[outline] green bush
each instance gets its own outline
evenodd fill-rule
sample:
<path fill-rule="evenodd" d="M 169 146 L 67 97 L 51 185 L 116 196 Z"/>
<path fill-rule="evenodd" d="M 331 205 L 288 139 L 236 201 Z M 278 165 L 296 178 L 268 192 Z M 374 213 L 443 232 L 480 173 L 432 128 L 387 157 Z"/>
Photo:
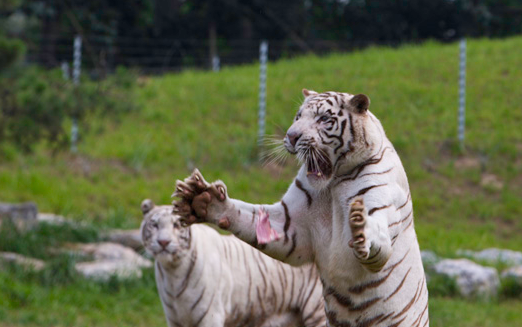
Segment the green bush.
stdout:
<path fill-rule="evenodd" d="M 24 43 L 20 40 L 16 39 L 12 39 L 6 38 L 0 35 L 0 73 L 7 69 L 17 61 L 25 52 L 25 47 Z"/>
<path fill-rule="evenodd" d="M 30 67 L 17 72 L 15 76 L 0 80 L 0 142 L 11 142 L 24 151 L 29 153 L 40 141 L 46 141 L 54 150 L 64 148 L 69 142 L 69 135 L 66 126 L 72 119 L 76 119 L 82 127 L 86 127 L 86 117 L 95 114 L 103 114 L 115 117 L 120 113 L 132 110 L 136 107 L 133 98 L 136 77 L 132 72 L 124 69 L 118 69 L 115 74 L 101 81 L 92 81 L 84 77 L 77 87 L 72 83 L 63 79 L 62 73 L 59 69 L 51 70 L 46 70 L 36 67 Z"/>
<path fill-rule="evenodd" d="M 429 291 L 430 296 L 444 296 L 453 297 L 458 296 L 458 291 L 457 286 L 455 280 L 447 276 L 433 273 L 435 274 L 430 274 L 430 277 L 427 282 L 427 286 Z"/>
<path fill-rule="evenodd" d="M 500 293 L 503 297 L 508 298 L 517 298 L 522 299 L 522 284 L 516 278 L 512 277 L 504 278 L 501 282 L 501 286 Z"/>

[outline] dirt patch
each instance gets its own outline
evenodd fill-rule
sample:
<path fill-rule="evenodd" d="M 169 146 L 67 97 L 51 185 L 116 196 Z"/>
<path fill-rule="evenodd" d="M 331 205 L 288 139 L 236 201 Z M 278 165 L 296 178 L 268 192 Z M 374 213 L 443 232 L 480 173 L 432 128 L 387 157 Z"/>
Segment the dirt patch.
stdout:
<path fill-rule="evenodd" d="M 500 191 L 504 186 L 504 184 L 501 179 L 497 176 L 493 174 L 489 173 L 483 173 L 481 177 L 481 180 L 480 185 L 484 188 L 496 191 Z"/>
<path fill-rule="evenodd" d="M 454 165 L 454 167 L 458 170 L 463 170 L 476 169 L 481 168 L 482 164 L 480 159 L 476 157 L 472 157 L 464 156 L 466 157 L 461 157 L 455 160 Z"/>

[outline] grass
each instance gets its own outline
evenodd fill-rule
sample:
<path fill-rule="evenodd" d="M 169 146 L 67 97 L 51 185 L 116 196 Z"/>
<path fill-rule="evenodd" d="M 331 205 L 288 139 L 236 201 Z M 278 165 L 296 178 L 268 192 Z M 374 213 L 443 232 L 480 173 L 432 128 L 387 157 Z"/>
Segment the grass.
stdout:
<path fill-rule="evenodd" d="M 419 46 L 404 46 L 397 49 L 377 47 L 349 54 L 334 54 L 324 57 L 308 56 L 270 63 L 268 69 L 267 134 L 283 137 L 302 99 L 300 90 L 304 87 L 318 91 L 334 90 L 368 94 L 372 100 L 371 109 L 379 118 L 400 155 L 409 178 L 415 208 L 415 225 L 421 248 L 430 249 L 443 256 L 454 256 L 457 249 L 481 249 L 492 247 L 522 250 L 522 208 L 520 201 L 522 194 L 522 120 L 520 82 L 522 75 L 522 60 L 518 53 L 522 45 L 522 36 L 500 40 L 468 40 L 467 79 L 466 149 L 462 152 L 456 142 L 458 84 L 458 45 L 427 42 Z M 141 219 L 139 205 L 142 199 L 151 198 L 157 203 L 169 203 L 175 180 L 186 176 L 197 166 L 210 181 L 218 178 L 226 181 L 231 196 L 258 203 L 269 203 L 279 200 L 298 168 L 292 160 L 282 166 L 264 166 L 258 163 L 258 149 L 256 145 L 258 69 L 254 64 L 239 67 L 225 68 L 218 73 L 191 71 L 146 79 L 135 97 L 142 109 L 128 114 L 117 123 L 94 119 L 88 132 L 83 131 L 78 155 L 63 153 L 53 156 L 42 146 L 32 155 L 24 155 L 7 145 L 0 147 L 0 200 L 10 202 L 35 201 L 42 212 L 53 212 L 91 223 L 97 228 L 114 227 L 137 228 Z M 112 292 L 103 286 L 74 282 L 68 286 L 45 287 L 34 281 L 18 281 L 10 272 L 2 272 L 3 285 L 13 282 L 22 290 L 32 289 L 27 304 L 9 309 L 0 304 L 0 325 L 115 325 L 164 325 L 161 309 L 152 286 L 128 286 Z M 486 303 L 447 299 L 440 295 L 433 297 L 430 305 L 432 326 L 505 326 L 522 325 L 520 299 Z M 480 184 L 485 173 L 494 175 L 503 183 L 500 188 Z M 462 164 L 463 159 L 472 159 L 473 165 Z M 38 315 L 35 310 L 42 307 L 47 309 Z"/>

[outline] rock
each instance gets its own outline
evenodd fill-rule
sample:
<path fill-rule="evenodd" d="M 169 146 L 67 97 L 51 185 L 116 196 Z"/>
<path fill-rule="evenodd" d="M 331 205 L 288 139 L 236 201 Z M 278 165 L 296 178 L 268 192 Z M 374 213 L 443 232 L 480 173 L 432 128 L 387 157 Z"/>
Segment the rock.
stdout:
<path fill-rule="evenodd" d="M 457 159 L 454 163 L 455 168 L 460 169 L 458 170 L 475 169 L 479 168 L 482 166 L 481 161 L 479 158 L 473 157 L 462 157 Z"/>
<path fill-rule="evenodd" d="M 120 279 L 137 278 L 142 278 L 142 272 L 139 266 L 130 262 L 120 260 L 114 261 L 105 260 L 103 261 L 98 261 L 77 263 L 74 268 L 85 277 L 103 281 L 108 280 L 111 276 L 115 276 Z"/>
<path fill-rule="evenodd" d="M 423 264 L 425 267 L 429 267 L 431 266 L 440 260 L 438 256 L 432 251 L 428 250 L 424 250 L 422 251 L 421 252 L 421 256 Z"/>
<path fill-rule="evenodd" d="M 95 243 L 79 244 L 73 247 L 82 254 L 88 255 L 92 255 L 95 260 L 110 260 L 117 261 L 119 260 L 124 261 L 135 262 L 141 267 L 150 267 L 153 265 L 149 260 L 145 259 L 140 255 L 130 248 L 116 243 L 104 242 L 99 243 Z"/>
<path fill-rule="evenodd" d="M 86 277 L 101 280 L 107 280 L 110 276 L 114 275 L 120 278 L 141 277 L 141 268 L 147 268 L 152 267 L 152 262 L 144 258 L 138 254 L 132 249 L 116 243 L 103 242 L 101 243 L 77 244 L 73 245 L 73 248 L 78 254 L 86 256 L 92 256 L 95 261 L 77 263 L 75 267 L 77 271 Z"/>
<path fill-rule="evenodd" d="M 37 212 L 38 212 L 36 204 L 31 202 L 16 204 L 0 203 L 0 227 L 3 220 L 8 219 L 13 222 L 16 227 L 22 230 L 26 230 L 36 225 L 37 221 Z"/>
<path fill-rule="evenodd" d="M 496 269 L 489 267 L 483 267 L 467 259 L 444 259 L 433 265 L 433 271 L 438 274 L 444 275 L 455 280 L 460 294 L 465 297 L 475 297 L 488 298 L 493 297 L 497 294 L 500 284 L 499 278 Z"/>
<path fill-rule="evenodd" d="M 37 218 L 38 223 L 44 222 L 45 223 L 58 225 L 60 224 L 64 224 L 68 222 L 66 218 L 62 216 L 53 214 L 51 213 L 38 213 Z"/>
<path fill-rule="evenodd" d="M 502 279 L 510 279 L 516 282 L 516 284 L 521 285 L 522 287 L 522 265 L 519 266 L 511 267 L 503 271 L 501 275 Z"/>
<path fill-rule="evenodd" d="M 42 270 L 45 266 L 45 262 L 41 260 L 27 257 L 16 253 L 8 252 L 0 252 L 0 261 L 11 262 L 24 267 L 30 269 L 37 271 Z"/>
<path fill-rule="evenodd" d="M 137 251 L 143 250 L 143 246 L 141 236 L 139 228 L 134 230 L 113 230 L 108 232 L 104 238 L 110 242 L 117 243 L 131 248 Z"/>
<path fill-rule="evenodd" d="M 475 260 L 479 260 L 489 264 L 499 264 L 499 263 L 511 266 L 522 265 L 522 252 L 517 252 L 517 251 L 502 249 L 494 248 L 491 248 L 476 252 L 469 250 L 461 250 L 457 251 L 457 254 L 471 258 Z"/>

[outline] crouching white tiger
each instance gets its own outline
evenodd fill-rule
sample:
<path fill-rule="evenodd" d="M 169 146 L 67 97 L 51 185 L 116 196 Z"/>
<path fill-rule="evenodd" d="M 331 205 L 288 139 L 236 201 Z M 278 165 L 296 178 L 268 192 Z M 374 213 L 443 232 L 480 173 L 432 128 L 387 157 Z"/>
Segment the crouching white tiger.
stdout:
<path fill-rule="evenodd" d="M 330 326 L 405 326 L 428 326 L 428 296 L 423 268 L 413 222 L 413 210 L 407 177 L 397 153 L 387 138 L 380 122 L 368 109 L 370 102 L 368 96 L 334 92 L 320 93 L 303 90 L 305 99 L 285 137 L 284 145 L 289 153 L 296 154 L 302 165 L 297 176 L 280 202 L 262 206 L 268 212 L 269 222 L 263 224 L 265 230 L 256 229 L 256 214 L 260 206 L 229 198 L 225 184 L 219 181 L 209 185 L 197 170 L 188 178 L 177 183 L 175 195 L 181 199 L 174 202 L 174 208 L 188 223 L 206 221 L 227 229 L 243 240 L 255 245 L 260 235 L 272 241 L 258 248 L 270 256 L 291 264 L 316 263 L 323 285 L 327 319 Z"/>
<path fill-rule="evenodd" d="M 141 206 L 144 217 L 141 227 L 142 241 L 147 251 L 155 257 L 155 274 L 157 286 L 169 327 L 204 326 L 208 327 L 231 326 L 274 327 L 281 326 L 326 326 L 326 321 L 321 285 L 314 265 L 307 265 L 296 268 L 280 262 L 269 257 L 231 235 L 223 236 L 212 228 L 204 225 L 182 226 L 177 215 L 172 214 L 172 206 L 155 206 L 151 200 L 144 200 Z"/>

